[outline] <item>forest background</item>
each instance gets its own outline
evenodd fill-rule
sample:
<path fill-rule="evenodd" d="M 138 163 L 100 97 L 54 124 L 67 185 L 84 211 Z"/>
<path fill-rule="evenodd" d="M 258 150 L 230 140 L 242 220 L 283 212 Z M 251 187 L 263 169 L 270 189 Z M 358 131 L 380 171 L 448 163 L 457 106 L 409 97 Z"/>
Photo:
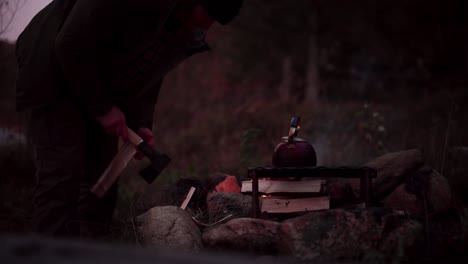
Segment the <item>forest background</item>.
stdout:
<path fill-rule="evenodd" d="M 171 165 L 156 182 L 173 182 L 182 177 L 205 178 L 214 173 L 221 172 L 245 177 L 248 167 L 269 165 L 274 148 L 287 133 L 290 117 L 300 115 L 303 121 L 301 136 L 314 144 L 318 157 L 318 164 L 327 166 L 360 165 L 381 154 L 405 149 L 418 148 L 423 151 L 427 164 L 441 172 L 448 179 L 461 201 L 466 201 L 467 179 L 454 176 L 450 170 L 455 150 L 468 146 L 468 94 L 467 84 L 468 62 L 468 19 L 466 2 L 461 0 L 358 0 L 354 1 L 338 0 L 247 0 L 239 17 L 228 27 L 216 26 L 207 36 L 213 51 L 192 58 L 180 65 L 166 78 L 156 107 L 153 126 L 157 147 L 173 158 Z M 33 168 L 24 135 L 24 116 L 14 111 L 14 94 L 16 67 L 14 42 L 0 41 L 0 232 L 28 232 L 34 181 Z M 117 225 L 126 223 L 132 200 L 148 188 L 136 173 L 145 162 L 132 162 L 121 181 L 120 202 L 116 215 Z M 0 14 L 5 18 L 6 5 L 15 1 L 0 0 Z M 7 29 L 8 20 L 1 19 L 0 34 Z"/>

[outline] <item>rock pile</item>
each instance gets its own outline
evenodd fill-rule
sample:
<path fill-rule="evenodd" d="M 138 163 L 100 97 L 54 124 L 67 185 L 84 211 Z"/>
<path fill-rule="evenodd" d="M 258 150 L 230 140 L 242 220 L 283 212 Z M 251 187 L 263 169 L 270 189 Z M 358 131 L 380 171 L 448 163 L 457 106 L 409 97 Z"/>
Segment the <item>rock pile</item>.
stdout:
<path fill-rule="evenodd" d="M 204 249 L 235 251 L 257 255 L 287 256 L 306 261 L 360 260 L 386 262 L 410 261 L 427 251 L 428 234 L 427 229 L 428 217 L 450 211 L 452 206 L 452 196 L 450 187 L 446 179 L 436 171 L 424 165 L 422 154 L 417 149 L 383 155 L 365 165 L 377 169 L 378 175 L 373 182 L 375 207 L 367 209 L 355 207 L 359 200 L 359 181 L 347 180 L 330 182 L 327 189 L 330 196 L 332 209 L 313 212 L 279 222 L 252 218 L 252 196 L 240 193 L 239 181 L 233 176 L 224 175 L 222 179 L 213 180 L 217 186 L 208 186 L 192 180 L 191 184 L 199 189 L 196 202 L 191 202 L 186 210 L 178 208 L 187 191 L 187 185 L 179 184 L 174 186 L 183 186 L 183 193 L 170 188 L 145 195 L 145 199 L 149 199 L 153 207 L 137 217 L 136 222 L 140 239 L 144 245 L 152 247 L 169 247 L 184 251 L 195 252 Z M 185 193 L 179 198 L 173 196 Z"/>

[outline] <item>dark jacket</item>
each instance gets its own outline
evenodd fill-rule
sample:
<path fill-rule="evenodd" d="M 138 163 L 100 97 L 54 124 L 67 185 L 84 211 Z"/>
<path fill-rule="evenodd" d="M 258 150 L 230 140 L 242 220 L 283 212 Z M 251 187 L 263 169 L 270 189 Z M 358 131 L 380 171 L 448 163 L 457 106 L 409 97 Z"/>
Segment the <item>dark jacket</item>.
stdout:
<path fill-rule="evenodd" d="M 33 19 L 18 39 L 17 46 L 18 71 L 17 82 L 17 109 L 21 110 L 29 108 L 45 106 L 62 101 L 71 101 L 96 116 L 106 113 L 113 104 L 119 106 L 126 115 L 130 126 L 150 126 L 154 107 L 162 80 L 167 72 L 183 60 L 193 54 L 208 49 L 203 39 L 186 41 L 177 39 L 173 33 L 177 28 L 177 22 L 173 11 L 177 5 L 183 4 L 185 0 L 54 0 Z"/>

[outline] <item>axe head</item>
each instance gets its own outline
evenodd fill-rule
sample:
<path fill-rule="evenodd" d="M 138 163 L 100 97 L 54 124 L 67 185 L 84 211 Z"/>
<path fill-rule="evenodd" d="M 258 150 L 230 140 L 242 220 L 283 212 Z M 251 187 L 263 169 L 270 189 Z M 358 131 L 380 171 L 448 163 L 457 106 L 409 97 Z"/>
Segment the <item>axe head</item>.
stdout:
<path fill-rule="evenodd" d="M 154 160 L 152 160 L 150 165 L 139 172 L 140 174 L 143 178 L 148 184 L 151 184 L 155 179 L 163 170 L 170 162 L 171 160 L 168 156 L 163 154 Z"/>
<path fill-rule="evenodd" d="M 144 169 L 140 171 L 140 174 L 147 183 L 151 184 L 155 179 L 164 169 L 170 162 L 172 160 L 168 156 L 159 152 L 155 149 L 151 148 L 149 145 L 142 141 L 137 148 L 152 162 L 149 166 Z"/>

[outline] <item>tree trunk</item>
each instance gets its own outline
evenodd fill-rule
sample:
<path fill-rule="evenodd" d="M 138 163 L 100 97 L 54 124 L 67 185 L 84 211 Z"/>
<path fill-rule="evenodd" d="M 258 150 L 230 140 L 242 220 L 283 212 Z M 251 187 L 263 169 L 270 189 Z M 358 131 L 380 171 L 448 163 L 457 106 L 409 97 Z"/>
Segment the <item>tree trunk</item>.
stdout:
<path fill-rule="evenodd" d="M 287 56 L 283 58 L 282 65 L 282 80 L 279 86 L 279 91 L 278 93 L 280 97 L 281 98 L 287 101 L 290 99 L 292 86 L 293 79 L 293 75 L 292 62 L 291 56 Z"/>
<path fill-rule="evenodd" d="M 315 106 L 319 103 L 319 97 L 318 99 L 319 93 L 319 61 L 318 54 L 319 54 L 317 42 L 317 38 L 315 34 L 310 34 L 308 41 L 308 55 L 306 83 L 306 89 L 305 96 L 306 102 L 311 104 Z"/>

